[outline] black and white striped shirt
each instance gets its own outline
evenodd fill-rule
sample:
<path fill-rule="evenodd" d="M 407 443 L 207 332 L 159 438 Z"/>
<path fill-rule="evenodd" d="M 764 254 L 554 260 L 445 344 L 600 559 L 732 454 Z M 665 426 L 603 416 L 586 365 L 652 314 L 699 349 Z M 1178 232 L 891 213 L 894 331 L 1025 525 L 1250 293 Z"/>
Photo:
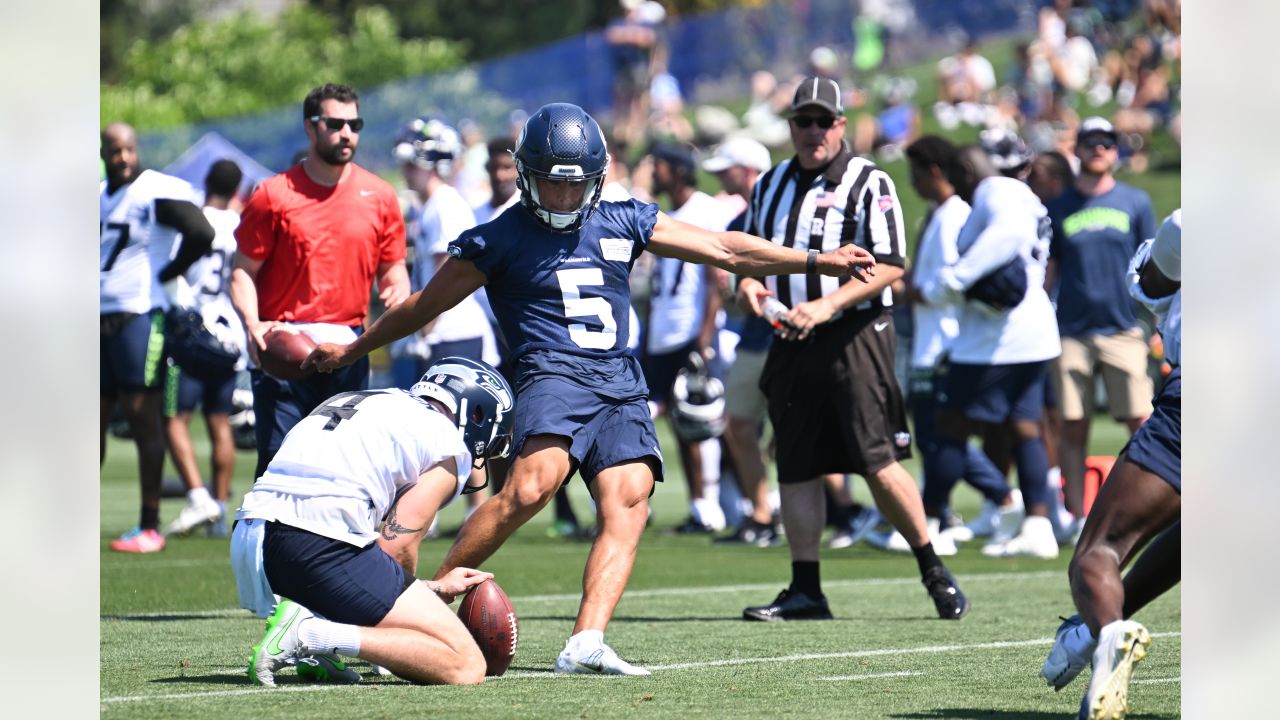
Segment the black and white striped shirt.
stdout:
<path fill-rule="evenodd" d="M 853 242 L 872 253 L 878 263 L 904 267 L 906 248 L 902 211 L 892 179 L 873 163 L 854 154 L 846 147 L 818 177 L 804 172 L 794 158 L 783 161 L 764 174 L 756 184 L 746 217 L 745 231 L 784 246 L 806 251 L 814 249 L 826 253 Z M 851 279 L 809 274 L 769 276 L 765 284 L 788 307 L 829 295 Z M 880 309 L 892 305 L 892 291 L 887 286 L 879 296 L 857 304 L 856 310 Z M 804 188 L 799 184 L 811 178 Z"/>

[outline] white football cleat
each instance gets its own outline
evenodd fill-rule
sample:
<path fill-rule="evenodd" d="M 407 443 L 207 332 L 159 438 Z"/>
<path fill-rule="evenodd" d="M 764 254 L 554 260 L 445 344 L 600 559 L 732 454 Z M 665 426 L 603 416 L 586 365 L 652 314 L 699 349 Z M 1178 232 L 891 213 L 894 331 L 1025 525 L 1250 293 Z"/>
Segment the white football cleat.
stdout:
<path fill-rule="evenodd" d="M 1122 720 L 1128 712 L 1127 693 L 1135 665 L 1145 658 L 1152 638 L 1144 626 L 1132 620 L 1114 622 L 1101 628 L 1098 646 L 1093 656 L 1093 672 L 1084 702 L 1090 720 Z"/>
<path fill-rule="evenodd" d="M 647 669 L 628 663 L 617 656 L 616 652 L 603 643 L 578 649 L 574 654 L 567 645 L 556 660 L 555 673 L 577 674 L 643 676 L 652 674 Z"/>
<path fill-rule="evenodd" d="M 207 497 L 202 500 L 188 503 L 179 514 L 165 529 L 165 536 L 186 535 L 196 528 L 216 520 L 222 516 L 222 510 L 217 501 Z"/>
<path fill-rule="evenodd" d="M 1039 674 L 1058 692 L 1071 683 L 1089 663 L 1098 644 L 1087 626 L 1078 614 L 1064 619 L 1055 634 L 1055 642 Z"/>
<path fill-rule="evenodd" d="M 1023 522 L 1021 532 L 1006 541 L 994 541 L 985 545 L 982 551 L 986 557 L 1011 557 L 1024 556 L 1050 560 L 1058 556 L 1059 548 L 1048 518 L 1036 516 L 1027 516 Z"/>

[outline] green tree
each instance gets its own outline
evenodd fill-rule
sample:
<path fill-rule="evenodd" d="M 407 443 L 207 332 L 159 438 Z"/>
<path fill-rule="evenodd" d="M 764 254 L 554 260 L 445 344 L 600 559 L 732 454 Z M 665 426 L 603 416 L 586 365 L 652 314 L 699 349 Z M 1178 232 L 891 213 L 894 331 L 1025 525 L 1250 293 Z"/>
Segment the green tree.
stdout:
<path fill-rule="evenodd" d="M 143 131 L 250 113 L 296 102 L 319 82 L 330 81 L 366 88 L 388 81 L 433 72 L 461 65 L 463 58 L 459 44 L 440 39 L 401 39 L 397 22 L 389 11 L 377 5 L 356 10 L 349 24 L 304 5 L 299 5 L 268 21 L 248 11 L 216 22 L 199 21 L 182 27 L 160 42 L 137 39 L 124 55 L 119 82 L 101 85 L 101 122 L 123 120 Z"/>

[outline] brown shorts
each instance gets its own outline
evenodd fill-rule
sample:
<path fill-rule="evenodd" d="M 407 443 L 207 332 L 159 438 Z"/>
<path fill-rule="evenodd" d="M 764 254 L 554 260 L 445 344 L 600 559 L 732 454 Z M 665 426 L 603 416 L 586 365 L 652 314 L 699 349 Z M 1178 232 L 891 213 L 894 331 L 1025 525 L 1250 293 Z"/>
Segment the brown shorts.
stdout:
<path fill-rule="evenodd" d="M 904 404 L 894 371 L 896 342 L 891 312 L 851 313 L 826 326 L 805 341 L 774 340 L 759 384 L 768 397 L 769 414 L 776 435 L 778 479 L 779 483 L 798 483 L 831 473 L 855 473 L 865 476 L 912 455 Z"/>
<path fill-rule="evenodd" d="M 1152 410 L 1151 399 L 1154 393 L 1153 383 L 1147 371 L 1148 349 L 1141 329 L 1136 328 L 1116 334 L 1062 338 L 1062 353 L 1051 373 L 1058 394 L 1062 417 L 1066 420 L 1079 420 L 1091 417 L 1094 412 L 1095 370 L 1101 370 L 1111 416 L 1119 421 L 1149 416 Z"/>

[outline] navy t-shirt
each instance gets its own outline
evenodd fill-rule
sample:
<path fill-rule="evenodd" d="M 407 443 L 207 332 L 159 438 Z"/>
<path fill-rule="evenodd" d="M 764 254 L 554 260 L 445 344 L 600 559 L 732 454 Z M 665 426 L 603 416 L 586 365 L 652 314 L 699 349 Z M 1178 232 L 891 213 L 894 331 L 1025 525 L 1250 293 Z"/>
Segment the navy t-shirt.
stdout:
<path fill-rule="evenodd" d="M 1079 337 L 1122 332 L 1137 326 L 1134 304 L 1127 291 L 1125 276 L 1129 261 L 1140 243 L 1154 236 L 1156 228 L 1152 204 L 1146 192 L 1124 183 L 1117 183 L 1111 190 L 1099 196 L 1085 196 L 1073 187 L 1048 204 L 1048 211 L 1054 227 L 1049 256 L 1058 263 L 1057 316 L 1061 337 Z"/>
<path fill-rule="evenodd" d="M 552 349 L 589 357 L 618 357 L 628 353 L 630 293 L 629 276 L 635 260 L 646 247 L 657 220 L 658 206 L 630 200 L 623 202 L 601 202 L 579 230 L 569 233 L 553 232 L 540 223 L 520 203 L 509 208 L 492 221 L 466 231 L 449 245 L 449 255 L 470 261 L 488 278 L 485 287 L 494 314 L 512 350 L 513 359 L 531 350 Z"/>

